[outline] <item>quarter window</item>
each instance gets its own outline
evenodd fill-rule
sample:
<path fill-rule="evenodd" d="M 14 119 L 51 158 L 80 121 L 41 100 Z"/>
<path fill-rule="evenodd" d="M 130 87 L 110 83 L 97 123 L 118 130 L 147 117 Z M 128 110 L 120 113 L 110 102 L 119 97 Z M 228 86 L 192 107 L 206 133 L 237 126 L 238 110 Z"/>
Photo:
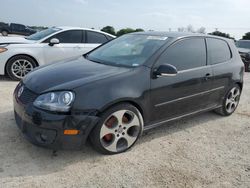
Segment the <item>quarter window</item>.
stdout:
<path fill-rule="evenodd" d="M 87 31 L 87 43 L 95 43 L 99 44 L 102 43 L 100 44 L 107 42 L 108 40 L 104 34 L 103 36 L 103 34 L 91 31 Z"/>
<path fill-rule="evenodd" d="M 228 61 L 230 58 L 231 60 L 231 52 L 228 45 L 224 40 L 211 38 L 207 38 L 207 42 L 208 54 L 209 64 L 216 64 Z"/>
<path fill-rule="evenodd" d="M 170 64 L 176 67 L 178 71 L 185 70 L 198 67 L 205 66 L 206 64 L 206 51 L 205 42 L 203 38 L 188 38 L 190 39 L 185 39 L 178 42 L 169 47 L 160 57 L 157 64 Z"/>

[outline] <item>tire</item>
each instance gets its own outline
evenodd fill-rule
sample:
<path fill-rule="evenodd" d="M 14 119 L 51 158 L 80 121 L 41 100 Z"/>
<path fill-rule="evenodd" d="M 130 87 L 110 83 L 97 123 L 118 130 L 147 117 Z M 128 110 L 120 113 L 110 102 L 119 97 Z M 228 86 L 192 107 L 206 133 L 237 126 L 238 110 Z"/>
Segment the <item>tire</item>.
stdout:
<path fill-rule="evenodd" d="M 112 107 L 105 111 L 100 117 L 99 121 L 90 134 L 90 140 L 94 149 L 99 152 L 103 154 L 116 154 L 127 151 L 129 149 L 134 145 L 142 133 L 143 129 L 143 120 L 141 115 L 138 109 L 132 105 L 127 103 L 123 103 Z"/>
<path fill-rule="evenodd" d="M 5 31 L 5 30 L 1 32 L 2 36 L 8 36 L 8 31 Z"/>
<path fill-rule="evenodd" d="M 241 94 L 241 89 L 238 84 L 233 85 L 235 86 L 230 87 L 230 88 L 227 92 L 224 98 L 223 97 L 222 106 L 214 111 L 216 112 L 216 113 L 223 116 L 228 116 L 232 114 L 236 109 L 239 103 L 240 98 Z"/>
<path fill-rule="evenodd" d="M 250 72 L 250 68 L 249 67 L 250 63 L 249 62 L 245 62 L 244 64 L 245 68 L 245 72 Z"/>
<path fill-rule="evenodd" d="M 12 57 L 7 63 L 6 67 L 6 71 L 9 77 L 13 80 L 19 81 L 20 80 L 36 67 L 36 62 L 31 57 L 23 55 L 19 55 Z"/>

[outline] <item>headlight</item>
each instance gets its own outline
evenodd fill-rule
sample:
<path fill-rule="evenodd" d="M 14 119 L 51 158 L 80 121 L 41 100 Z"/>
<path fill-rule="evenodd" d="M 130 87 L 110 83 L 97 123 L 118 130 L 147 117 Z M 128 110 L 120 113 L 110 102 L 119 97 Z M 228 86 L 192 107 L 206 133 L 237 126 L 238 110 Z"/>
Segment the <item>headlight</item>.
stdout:
<path fill-rule="evenodd" d="M 9 49 L 2 47 L 0 47 L 0 53 L 7 51 Z"/>
<path fill-rule="evenodd" d="M 34 102 L 33 104 L 37 107 L 43 109 L 51 111 L 62 112 L 68 112 L 70 109 L 72 103 L 73 103 L 75 96 L 73 92 L 67 91 L 63 91 L 59 92 L 52 92 L 40 95 Z"/>

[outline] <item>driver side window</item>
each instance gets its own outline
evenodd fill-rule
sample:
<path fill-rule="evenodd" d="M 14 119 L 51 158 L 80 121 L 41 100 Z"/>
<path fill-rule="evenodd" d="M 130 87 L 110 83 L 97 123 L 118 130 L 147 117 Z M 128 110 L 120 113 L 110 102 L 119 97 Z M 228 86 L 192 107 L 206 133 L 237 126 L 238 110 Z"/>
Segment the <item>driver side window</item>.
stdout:
<path fill-rule="evenodd" d="M 83 39 L 83 31 L 81 30 L 72 30 L 68 31 L 65 31 L 57 34 L 45 40 L 44 43 L 49 43 L 52 38 L 55 38 L 59 39 L 60 43 L 82 43 Z"/>
<path fill-rule="evenodd" d="M 186 70 L 198 67 L 205 66 L 206 64 L 206 51 L 205 40 L 202 38 L 187 38 L 189 39 L 185 39 L 178 41 L 166 49 L 166 50 L 160 57 L 157 62 L 158 65 L 165 64 L 170 64 L 176 67 L 178 71 Z"/>

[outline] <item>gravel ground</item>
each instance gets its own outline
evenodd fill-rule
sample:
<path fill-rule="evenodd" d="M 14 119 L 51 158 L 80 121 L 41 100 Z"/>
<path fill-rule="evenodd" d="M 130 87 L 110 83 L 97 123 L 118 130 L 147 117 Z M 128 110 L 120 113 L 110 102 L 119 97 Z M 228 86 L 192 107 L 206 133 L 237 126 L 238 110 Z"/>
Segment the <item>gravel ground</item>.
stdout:
<path fill-rule="evenodd" d="M 12 92 L 17 83 L 9 80 L 3 77 L 0 78 L 0 99 L 1 103 L 0 110 L 0 187 L 103 187 L 250 187 L 250 98 L 250 74 L 246 72 L 244 89 L 239 107 L 235 113 L 229 117 L 221 117 L 211 112 L 202 114 L 194 117 L 172 123 L 152 130 L 146 133 L 130 151 L 119 155 L 107 156 L 101 155 L 94 151 L 88 145 L 81 151 L 58 151 L 57 155 L 53 155 L 52 151 L 34 146 L 24 139 L 22 135 L 16 126 L 13 115 L 12 108 Z"/>

